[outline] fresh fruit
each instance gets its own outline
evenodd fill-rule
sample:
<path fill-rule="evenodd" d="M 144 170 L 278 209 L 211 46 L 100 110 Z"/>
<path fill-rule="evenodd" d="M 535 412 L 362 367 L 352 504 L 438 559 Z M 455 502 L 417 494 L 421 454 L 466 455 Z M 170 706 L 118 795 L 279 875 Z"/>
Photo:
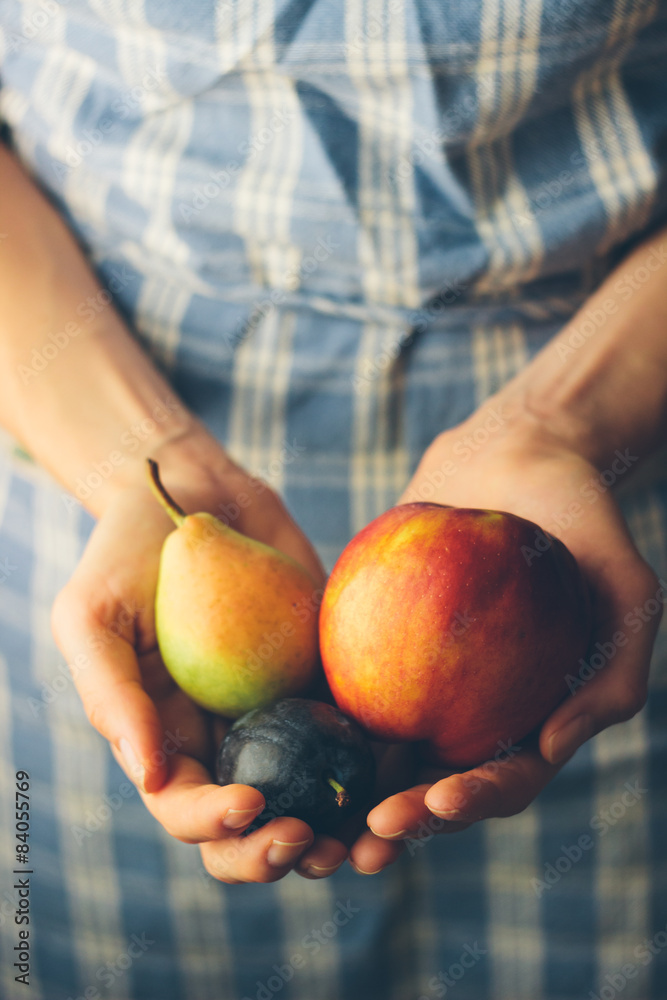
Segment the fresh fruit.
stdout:
<path fill-rule="evenodd" d="M 178 527 L 166 537 L 161 554 L 155 606 L 157 639 L 162 659 L 177 684 L 199 705 L 232 719 L 281 697 L 302 692 L 314 677 L 318 656 L 317 615 L 310 610 L 317 584 L 299 563 L 269 546 L 242 535 L 209 513 L 186 515 L 161 485 L 157 464 L 148 459 L 152 491 Z"/>
<path fill-rule="evenodd" d="M 332 705 L 300 698 L 286 698 L 266 708 L 251 711 L 235 722 L 220 745 L 217 761 L 217 779 L 220 785 L 239 783 L 254 786 L 265 796 L 265 809 L 253 823 L 252 830 L 278 816 L 285 815 L 302 819 L 317 833 L 335 834 L 345 820 L 369 804 L 375 778 L 375 761 L 371 749 L 360 728 Z"/>
<path fill-rule="evenodd" d="M 568 693 L 565 677 L 586 653 L 591 628 L 588 594 L 575 559 L 561 541 L 546 536 L 536 524 L 509 513 L 488 510 L 453 508 L 430 503 L 411 503 L 390 508 L 353 538 L 336 563 L 325 590 L 320 617 L 321 656 L 331 691 L 341 711 L 358 720 L 373 738 L 388 741 L 420 741 L 426 758 L 456 768 L 478 765 L 512 742 L 519 741 L 540 724 Z"/>

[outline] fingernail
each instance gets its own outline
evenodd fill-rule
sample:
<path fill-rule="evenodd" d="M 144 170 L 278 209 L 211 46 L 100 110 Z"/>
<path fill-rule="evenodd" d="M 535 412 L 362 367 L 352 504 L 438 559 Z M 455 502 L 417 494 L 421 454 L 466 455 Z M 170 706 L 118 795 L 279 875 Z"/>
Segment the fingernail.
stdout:
<path fill-rule="evenodd" d="M 557 732 L 551 736 L 548 746 L 548 759 L 553 764 L 560 763 L 572 756 L 581 745 L 593 735 L 593 723 L 589 714 L 583 714 L 573 719 Z"/>
<path fill-rule="evenodd" d="M 453 822 L 474 822 L 474 818 L 471 816 L 462 812 L 458 809 L 438 809 L 431 805 L 427 805 L 429 811 L 440 818 Z"/>
<path fill-rule="evenodd" d="M 145 770 L 129 741 L 125 737 L 119 741 L 118 748 L 124 761 L 127 772 L 141 789 L 145 791 Z"/>
<path fill-rule="evenodd" d="M 226 814 L 223 820 L 223 825 L 226 829 L 233 830 L 240 830 L 250 824 L 252 820 L 265 808 L 261 806 L 251 809 L 240 810 L 236 809 L 229 809 Z"/>
<path fill-rule="evenodd" d="M 274 867 L 283 867 L 292 863 L 303 853 L 304 847 L 311 842 L 307 839 L 300 842 L 291 843 L 274 840 L 269 848 L 267 855 L 267 860 L 268 864 Z"/>
<path fill-rule="evenodd" d="M 339 868 L 343 863 L 342 861 L 332 866 L 326 867 L 319 866 L 312 864 L 308 865 L 305 870 L 305 873 L 317 878 L 325 877 L 331 874 Z"/>
<path fill-rule="evenodd" d="M 384 866 L 377 869 L 373 871 L 367 871 L 362 869 L 352 862 L 351 861 L 351 865 L 356 872 L 363 875 L 373 875 L 377 874 L 382 871 Z"/>
<path fill-rule="evenodd" d="M 407 830 L 404 829 L 397 832 L 388 834 L 384 833 L 384 834 L 377 831 L 371 826 L 368 828 L 378 837 L 389 840 L 394 839 L 401 838 L 407 834 Z"/>

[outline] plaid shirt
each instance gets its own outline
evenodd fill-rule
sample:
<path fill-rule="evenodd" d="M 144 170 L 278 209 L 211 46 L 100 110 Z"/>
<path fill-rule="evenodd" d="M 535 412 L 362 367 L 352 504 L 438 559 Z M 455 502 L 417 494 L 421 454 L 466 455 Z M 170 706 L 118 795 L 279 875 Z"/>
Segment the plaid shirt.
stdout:
<path fill-rule="evenodd" d="M 136 336 L 187 402 L 238 460 L 278 488 L 329 567 L 352 534 L 396 500 L 427 445 L 513 376 L 562 325 L 630 246 L 666 217 L 667 4 L 658 0 L 393 0 L 196 0 L 2 0 L 0 7 L 0 115 L 17 152 L 73 227 Z M 649 705 L 637 717 L 588 743 L 524 813 L 416 844 L 382 875 L 364 880 L 347 867 L 317 883 L 291 875 L 275 885 L 224 886 L 205 875 L 197 849 L 170 839 L 154 821 L 87 720 L 49 629 L 50 606 L 77 563 L 94 522 L 81 506 L 5 438 L 0 453 L 0 990 L 2 998 L 140 1000 L 429 1000 L 450 995 L 460 1000 L 663 1000 L 667 992 L 666 804 L 667 661 L 664 630 L 656 652 Z M 28 770 L 32 788 L 31 988 L 15 983 L 14 773 Z M 639 548 L 666 579 L 667 479 L 657 465 L 618 495 Z M 19 373 L 38 390 L 41 365 L 75 333 L 55 330 Z M 82 304 L 74 323 L 83 329 L 108 296 Z"/>

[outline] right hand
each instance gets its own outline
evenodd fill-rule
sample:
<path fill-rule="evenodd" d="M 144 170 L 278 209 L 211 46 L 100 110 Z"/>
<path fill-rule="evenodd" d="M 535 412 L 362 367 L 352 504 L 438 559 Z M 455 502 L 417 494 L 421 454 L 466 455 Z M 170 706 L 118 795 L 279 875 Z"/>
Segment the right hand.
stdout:
<path fill-rule="evenodd" d="M 52 633 L 70 668 L 90 722 L 110 743 L 116 760 L 136 785 L 147 808 L 171 835 L 182 841 L 199 844 L 204 865 L 211 875 L 225 882 L 270 882 L 281 878 L 298 863 L 299 873 L 311 878 L 328 875 L 346 859 L 347 847 L 330 837 L 314 837 L 309 825 L 295 818 L 279 817 L 246 837 L 239 836 L 265 804 L 260 791 L 245 785 L 217 786 L 210 772 L 216 747 L 230 723 L 198 707 L 171 679 L 159 654 L 155 630 L 154 607 L 160 553 L 163 542 L 174 525 L 151 494 L 142 461 L 137 463 L 135 479 L 111 493 L 73 576 L 57 597 L 52 610 Z M 318 589 L 324 586 L 325 574 L 314 550 L 274 492 L 233 463 L 212 438 L 205 445 L 206 463 L 202 463 L 201 441 L 191 451 L 179 441 L 179 453 L 155 454 L 165 486 L 187 513 L 206 511 L 219 516 L 244 493 L 252 500 L 231 523 L 234 528 L 295 558 L 311 573 Z"/>

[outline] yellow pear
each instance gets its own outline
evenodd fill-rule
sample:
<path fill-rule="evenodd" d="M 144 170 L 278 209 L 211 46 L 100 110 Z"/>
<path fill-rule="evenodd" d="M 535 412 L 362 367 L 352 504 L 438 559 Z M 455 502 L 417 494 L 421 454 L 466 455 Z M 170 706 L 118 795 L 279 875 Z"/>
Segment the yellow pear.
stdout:
<path fill-rule="evenodd" d="M 207 512 L 187 515 L 168 494 L 160 481 L 157 463 L 148 458 L 149 479 L 154 494 L 178 527 L 168 535 L 162 548 L 155 606 L 157 640 L 164 664 L 178 685 L 199 705 L 232 719 L 284 697 L 300 693 L 313 679 L 318 658 L 318 585 L 306 570 L 294 560 L 268 545 L 244 536 Z"/>

